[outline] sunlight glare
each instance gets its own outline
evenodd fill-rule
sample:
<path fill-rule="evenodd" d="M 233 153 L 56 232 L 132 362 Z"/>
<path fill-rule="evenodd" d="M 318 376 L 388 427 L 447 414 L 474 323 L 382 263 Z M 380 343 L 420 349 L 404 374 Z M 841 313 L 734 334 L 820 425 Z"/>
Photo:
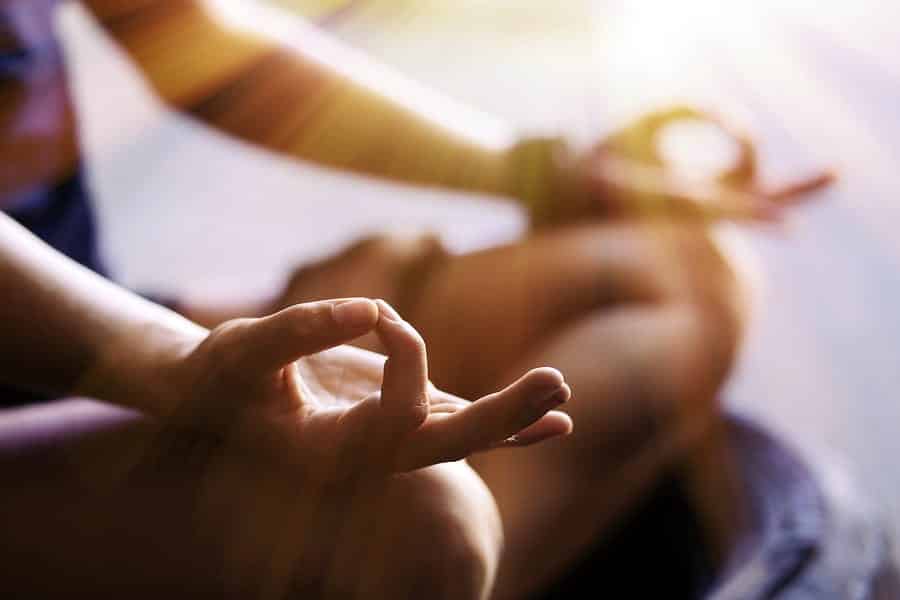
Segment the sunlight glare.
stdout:
<path fill-rule="evenodd" d="M 366 88 L 375 89 L 392 101 L 409 109 L 440 125 L 450 132 L 487 148 L 503 148 L 512 144 L 514 135 L 509 127 L 496 118 L 452 100 L 400 75 L 393 70 L 338 42 L 298 17 L 289 17 L 284 11 L 254 2 L 243 2 L 236 0 L 205 0 L 215 15 L 230 27 L 263 34 L 279 41 L 287 47 L 296 47 L 309 59 L 314 60 Z"/>

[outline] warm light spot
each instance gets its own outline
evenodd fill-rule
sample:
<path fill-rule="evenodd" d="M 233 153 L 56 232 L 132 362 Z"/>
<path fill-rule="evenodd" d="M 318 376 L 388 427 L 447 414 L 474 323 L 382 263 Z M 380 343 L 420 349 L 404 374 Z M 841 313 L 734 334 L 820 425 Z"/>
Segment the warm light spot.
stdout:
<path fill-rule="evenodd" d="M 603 24 L 611 54 L 605 61 L 607 68 L 612 70 L 611 77 L 639 77 L 649 85 L 666 86 L 669 92 L 682 89 L 684 81 L 703 75 L 710 65 L 716 63 L 716 57 L 709 54 L 710 42 L 726 39 L 731 43 L 758 31 L 758 15 L 740 3 L 718 0 L 646 0 L 634 2 L 622 3 L 612 14 L 610 23 Z"/>
<path fill-rule="evenodd" d="M 512 130 L 498 119 L 452 100 L 400 75 L 393 70 L 340 43 L 299 18 L 289 18 L 284 11 L 256 3 L 237 0 L 206 0 L 207 4 L 217 17 L 230 27 L 263 34 L 301 52 L 306 59 L 316 61 L 366 88 L 374 90 L 393 102 L 421 115 L 452 133 L 488 148 L 502 148 L 511 145 L 514 137 Z"/>
<path fill-rule="evenodd" d="M 659 153 L 668 165 L 678 173 L 689 178 L 705 179 L 715 177 L 734 165 L 738 158 L 739 149 L 733 139 L 725 134 L 715 124 L 693 121 L 682 121 L 668 126 L 659 134 L 656 142 Z"/>

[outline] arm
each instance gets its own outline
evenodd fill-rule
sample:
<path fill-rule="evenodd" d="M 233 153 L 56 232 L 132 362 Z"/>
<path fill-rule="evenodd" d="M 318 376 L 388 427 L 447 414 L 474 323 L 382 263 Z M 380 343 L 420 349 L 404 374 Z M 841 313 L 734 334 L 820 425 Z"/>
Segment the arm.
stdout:
<path fill-rule="evenodd" d="M 296 19 L 285 20 L 263 8 L 233 1 L 198 0 L 81 0 L 129 54 L 163 100 L 215 128 L 272 151 L 328 167 L 400 182 L 489 194 L 521 202 L 535 225 L 601 216 L 678 216 L 701 219 L 771 220 L 779 215 L 778 207 L 827 184 L 831 178 L 821 175 L 776 189 L 762 189 L 757 185 L 752 143 L 738 132 L 722 127 L 740 145 L 741 159 L 718 179 L 697 181 L 677 176 L 657 159 L 656 137 L 661 128 L 679 120 L 716 120 L 705 112 L 679 107 L 646 116 L 584 153 L 571 153 L 562 138 L 543 137 L 520 138 L 504 125 L 458 105 L 391 72 Z"/>
<path fill-rule="evenodd" d="M 241 441 L 257 450 L 320 468 L 325 478 L 344 475 L 334 460 L 360 469 L 408 470 L 463 457 L 501 445 L 525 445 L 570 431 L 569 417 L 548 411 L 567 400 L 570 392 L 557 371 L 536 369 L 506 389 L 471 404 L 434 388 L 429 382 L 423 338 L 388 305 L 361 298 L 294 305 L 266 318 L 229 321 L 210 332 L 163 308 L 132 295 L 54 252 L 5 216 L 0 216 L 0 296 L 5 300 L 0 319 L 0 380 L 16 385 L 87 396 L 130 406 L 173 423 Z M 385 348 L 388 358 L 341 345 L 374 330 Z"/>
<path fill-rule="evenodd" d="M 139 66 L 159 95 L 168 103 L 221 130 L 249 142 L 286 155 L 324 166 L 407 183 L 429 185 L 525 199 L 539 196 L 543 182 L 518 176 L 525 164 L 532 172 L 547 167 L 554 142 L 533 140 L 520 144 L 504 125 L 421 88 L 324 35 L 314 27 L 292 19 L 287 30 L 278 19 L 268 20 L 262 7 L 241 9 L 239 1 L 214 10 L 201 0 L 132 0 L 125 2 L 83 0 L 90 10 Z"/>
<path fill-rule="evenodd" d="M 5 215 L 0 215 L 0 297 L 3 301 L 0 323 L 0 380 L 20 386 L 56 394 L 79 393 L 113 401 L 125 400 L 134 407 L 160 416 L 167 409 L 157 403 L 167 395 L 159 387 L 161 379 L 153 375 L 169 360 L 184 353 L 206 336 L 206 330 L 156 304 L 145 300 L 101 278 L 43 244 Z M 92 385 L 86 381 L 99 364 L 115 364 L 114 377 L 104 377 L 103 390 L 92 388 L 100 384 L 98 377 Z"/>

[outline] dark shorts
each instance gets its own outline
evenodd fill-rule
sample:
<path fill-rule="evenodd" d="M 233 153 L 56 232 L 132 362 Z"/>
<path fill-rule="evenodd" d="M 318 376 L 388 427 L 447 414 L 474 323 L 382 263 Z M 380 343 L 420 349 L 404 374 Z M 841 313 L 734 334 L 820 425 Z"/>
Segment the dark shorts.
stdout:
<path fill-rule="evenodd" d="M 755 422 L 725 414 L 734 462 L 748 508 L 748 525 L 738 532 L 738 540 L 723 568 L 717 568 L 704 540 L 701 524 L 675 471 L 629 513 L 610 536 L 596 544 L 590 551 L 539 598 L 554 599 L 600 598 L 745 600 L 895 600 L 900 597 L 900 580 L 882 518 L 850 478 L 826 457 L 802 454 Z"/>

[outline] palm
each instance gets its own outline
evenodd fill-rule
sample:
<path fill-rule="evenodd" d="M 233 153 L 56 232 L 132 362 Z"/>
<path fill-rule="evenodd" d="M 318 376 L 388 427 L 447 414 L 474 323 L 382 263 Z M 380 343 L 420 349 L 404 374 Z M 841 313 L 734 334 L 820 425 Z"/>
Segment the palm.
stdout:
<path fill-rule="evenodd" d="M 361 473 L 404 471 L 453 460 L 500 445 L 524 445 L 566 432 L 572 427 L 567 415 L 547 412 L 567 399 L 570 393 L 557 372 L 551 369 L 535 369 L 506 389 L 472 404 L 435 388 L 428 380 L 424 344 L 413 328 L 383 302 L 375 320 L 366 327 L 343 332 L 340 340 L 296 323 L 297 317 L 310 318 L 309 310 L 319 311 L 313 318 L 330 322 L 331 304 L 299 305 L 255 322 L 231 324 L 215 331 L 199 353 L 201 365 L 217 364 L 214 377 L 207 376 L 195 384 L 201 412 L 234 408 L 228 430 L 244 443 L 302 467 L 305 471 L 330 479 L 351 478 Z M 373 327 L 389 357 L 340 344 Z M 295 349 L 283 343 L 284 333 L 299 330 L 306 335 Z M 198 411 L 195 399 L 191 413 Z"/>
<path fill-rule="evenodd" d="M 380 403 L 385 357 L 349 346 L 342 346 L 299 360 L 282 375 L 292 380 L 273 397 L 274 405 L 284 406 L 286 398 L 297 408 L 275 420 L 277 428 L 290 436 L 279 443 L 281 447 L 317 455 L 323 477 L 353 477 L 361 470 L 386 473 L 417 468 L 436 463 L 461 459 L 472 452 L 502 445 L 524 445 L 551 436 L 568 427 L 567 417 L 557 413 L 541 417 L 545 409 L 522 410 L 519 415 L 509 414 L 508 406 L 496 405 L 499 398 L 488 398 L 479 406 L 442 391 L 427 383 L 428 413 L 418 426 L 410 430 L 408 426 L 393 424 L 381 414 Z M 503 399 L 514 402 L 542 387 L 552 390 L 559 386 L 558 375 L 547 369 L 534 371 L 516 384 Z"/>

